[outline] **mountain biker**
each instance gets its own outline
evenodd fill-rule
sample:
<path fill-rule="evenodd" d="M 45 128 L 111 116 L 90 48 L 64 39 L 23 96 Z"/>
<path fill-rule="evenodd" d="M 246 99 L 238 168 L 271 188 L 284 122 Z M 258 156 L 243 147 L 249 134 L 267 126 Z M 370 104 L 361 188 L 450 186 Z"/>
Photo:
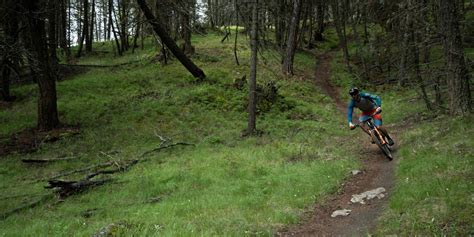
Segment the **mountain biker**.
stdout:
<path fill-rule="evenodd" d="M 348 91 L 352 98 L 348 106 L 348 120 L 350 129 L 354 129 L 356 126 L 352 122 L 352 116 L 354 107 L 359 108 L 362 112 L 359 118 L 360 122 L 366 121 L 370 115 L 374 120 L 374 124 L 387 138 L 390 146 L 394 145 L 394 141 L 389 135 L 386 128 L 382 127 L 381 106 L 382 102 L 380 96 L 374 95 L 368 93 L 360 92 L 357 87 L 353 87 Z"/>

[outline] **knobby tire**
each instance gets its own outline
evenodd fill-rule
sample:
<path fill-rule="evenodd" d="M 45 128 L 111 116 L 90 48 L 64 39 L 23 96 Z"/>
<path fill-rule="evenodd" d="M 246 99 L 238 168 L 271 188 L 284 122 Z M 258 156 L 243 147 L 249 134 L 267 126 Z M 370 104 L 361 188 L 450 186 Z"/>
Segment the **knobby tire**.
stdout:
<path fill-rule="evenodd" d="M 372 136 L 376 139 L 374 139 L 377 145 L 383 152 L 387 159 L 389 159 L 391 161 L 393 159 L 392 156 L 390 149 L 388 146 L 388 144 L 386 143 L 382 145 L 382 141 L 380 141 L 379 136 L 376 134 L 372 134 Z M 375 133 L 375 131 L 372 131 L 372 133 Z"/>

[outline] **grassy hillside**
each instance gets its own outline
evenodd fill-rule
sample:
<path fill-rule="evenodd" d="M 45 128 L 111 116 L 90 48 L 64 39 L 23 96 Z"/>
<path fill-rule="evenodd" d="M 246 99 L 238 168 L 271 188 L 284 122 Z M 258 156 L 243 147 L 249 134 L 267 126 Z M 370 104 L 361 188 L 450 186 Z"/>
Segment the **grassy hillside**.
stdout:
<path fill-rule="evenodd" d="M 211 34 L 192 38 L 197 52 L 193 59 L 208 75 L 207 82 L 197 84 L 175 59 L 168 65 L 162 66 L 152 61 L 156 53 L 154 47 L 118 58 L 109 55 L 85 57 L 77 63 L 108 65 L 132 61 L 129 65 L 111 68 L 93 69 L 58 83 L 58 106 L 61 122 L 80 127 L 80 135 L 63 138 L 53 143 L 43 143 L 35 153 L 13 154 L 0 158 L 0 186 L 3 191 L 0 197 L 0 211 L 4 213 L 39 199 L 46 199 L 37 207 L 13 214 L 0 222 L 0 233 L 6 236 L 23 235 L 47 236 L 54 235 L 90 235 L 107 225 L 115 222 L 115 232 L 130 235 L 217 235 L 270 234 L 284 225 L 297 222 L 303 210 L 336 190 L 351 169 L 358 166 L 356 157 L 350 155 L 349 147 L 341 146 L 341 141 L 347 134 L 343 117 L 334 115 L 335 107 L 330 99 L 317 90 L 312 82 L 315 59 L 311 53 L 299 53 L 296 59 L 297 76 L 289 79 L 279 77 L 279 58 L 275 52 L 267 51 L 260 62 L 258 80 L 262 85 L 275 80 L 281 95 L 273 105 L 261 105 L 256 127 L 264 132 L 261 136 L 246 138 L 240 136 L 246 125 L 246 88 L 239 90 L 232 86 L 233 81 L 248 73 L 248 45 L 243 39 L 239 45 L 239 55 L 242 66 L 236 66 L 233 60 L 232 42 L 220 43 L 221 35 Z M 111 161 L 118 162 L 129 159 L 144 159 L 127 172 L 113 175 L 113 181 L 83 193 L 59 201 L 43 188 L 48 178 L 58 173 Z M 22 98 L 11 107 L 0 112 L 0 135 L 7 136 L 35 126 L 37 89 L 35 85 L 14 86 L 13 93 Z M 178 146 L 140 157 L 145 152 L 160 146 L 161 141 L 158 135 L 180 142 L 192 143 L 196 146 Z M 42 165 L 23 164 L 20 159 L 38 159 L 73 156 L 75 159 Z M 83 174 L 62 178 L 68 180 L 79 179 Z"/>
<path fill-rule="evenodd" d="M 79 127 L 80 135 L 66 136 L 53 143 L 45 142 L 33 153 L 16 153 L 0 158 L 0 214 L 9 212 L 28 203 L 43 200 L 40 205 L 11 215 L 0 221 L 0 236 L 89 236 L 108 226 L 117 235 L 163 235 L 167 236 L 214 235 L 238 236 L 247 235 L 271 235 L 284 226 L 298 221 L 303 211 L 335 192 L 351 170 L 360 166 L 357 138 L 361 133 L 348 131 L 344 116 L 339 115 L 332 101 L 313 85 L 315 58 L 313 54 L 334 48 L 336 42 L 330 41 L 311 52 L 300 52 L 296 58 L 296 77 L 281 78 L 278 53 L 270 50 L 265 51 L 259 61 L 258 82 L 262 85 L 275 81 L 280 97 L 273 103 L 261 103 L 256 125 L 263 133 L 255 137 L 240 137 L 246 126 L 246 86 L 238 90 L 233 83 L 248 72 L 249 47 L 242 36 L 238 46 L 241 66 L 236 65 L 233 58 L 233 42 L 220 43 L 221 35 L 212 33 L 205 36 L 193 36 L 196 53 L 192 58 L 209 76 L 204 83 L 197 83 L 175 59 L 165 67 L 155 61 L 156 47 L 148 44 L 144 50 L 118 57 L 108 54 L 91 55 L 80 59 L 79 64 L 111 65 L 133 62 L 120 67 L 94 68 L 58 83 L 58 106 L 62 123 Z M 395 156 L 397 164 L 395 190 L 389 194 L 390 202 L 379 222 L 378 234 L 423 235 L 444 234 L 467 235 L 473 232 L 472 184 L 473 160 L 472 117 L 456 118 L 426 112 L 422 100 L 414 89 L 371 86 L 367 88 L 383 97 L 384 123 L 397 132 L 400 148 Z M 59 173 L 112 161 L 118 164 L 129 159 L 141 159 L 139 163 L 127 171 L 109 176 L 114 179 L 104 185 L 61 200 L 44 188 L 47 179 Z M 11 88 L 20 100 L 0 111 L 0 135 L 4 141 L 14 134 L 35 126 L 37 85 L 24 85 Z M 346 71 L 339 52 L 332 62 L 332 80 L 340 86 L 342 97 L 355 80 Z M 177 146 L 151 153 L 142 157 L 143 153 L 159 147 L 162 142 L 159 136 L 174 142 L 188 142 L 195 146 Z M 75 159 L 40 165 L 24 164 L 19 159 L 42 159 L 71 156 Z M 62 179 L 71 180 L 82 178 L 85 174 L 73 174 Z M 107 50 L 107 45 L 95 45 L 97 50 Z M 328 34 L 329 39 L 335 38 L 335 34 Z"/>

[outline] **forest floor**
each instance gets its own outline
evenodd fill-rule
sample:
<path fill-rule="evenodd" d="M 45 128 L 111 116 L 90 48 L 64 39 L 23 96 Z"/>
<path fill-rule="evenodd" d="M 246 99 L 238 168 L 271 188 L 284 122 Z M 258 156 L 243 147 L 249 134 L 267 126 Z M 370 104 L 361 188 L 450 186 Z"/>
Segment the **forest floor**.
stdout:
<path fill-rule="evenodd" d="M 306 215 L 298 225 L 288 227 L 277 234 L 280 236 L 304 236 L 313 235 L 332 236 L 365 235 L 374 232 L 377 223 L 377 219 L 388 202 L 394 183 L 394 168 L 396 164 L 396 156 L 394 161 L 388 161 L 376 145 L 369 143 L 369 139 L 365 134 L 361 132 L 358 141 L 351 141 L 347 138 L 340 142 L 341 144 L 353 142 L 361 142 L 360 149 L 352 153 L 360 157 L 362 165 L 361 172 L 353 175 L 345 181 L 337 192 L 321 203 L 317 203 L 307 211 Z M 318 60 L 319 64 L 316 67 L 315 85 L 323 90 L 324 93 L 331 97 L 336 104 L 339 110 L 340 116 L 344 116 L 346 111 L 346 106 L 340 97 L 339 89 L 331 83 L 331 76 L 330 65 L 332 58 L 331 52 L 320 55 Z M 367 200 L 365 204 L 355 203 L 351 203 L 352 195 L 360 194 L 367 191 L 379 188 L 382 187 L 386 190 L 384 193 L 385 197 L 381 199 L 376 198 Z M 330 217 L 334 211 L 344 209 L 352 210 L 348 216 L 344 216 Z M 397 132 L 394 127 L 388 126 L 393 136 L 396 138 Z M 396 152 L 397 146 L 396 144 L 392 149 Z"/>

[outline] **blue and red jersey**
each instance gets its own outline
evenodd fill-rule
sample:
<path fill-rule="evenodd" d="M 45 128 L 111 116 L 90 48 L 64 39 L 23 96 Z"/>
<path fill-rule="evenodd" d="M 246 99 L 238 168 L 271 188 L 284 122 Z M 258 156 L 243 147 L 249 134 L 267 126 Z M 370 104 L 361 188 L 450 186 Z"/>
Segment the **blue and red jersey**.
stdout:
<path fill-rule="evenodd" d="M 354 108 L 354 107 L 359 108 L 362 112 L 361 116 L 366 116 L 370 115 L 374 113 L 376 108 L 381 106 L 382 104 L 381 98 L 379 96 L 370 94 L 368 93 L 360 92 L 362 93 L 359 93 L 360 97 L 360 101 L 357 101 L 353 99 L 349 102 L 348 109 L 348 123 L 352 122 L 352 116 Z M 374 119 L 379 120 L 381 120 L 381 117 L 379 113 L 380 119 L 374 117 Z"/>

